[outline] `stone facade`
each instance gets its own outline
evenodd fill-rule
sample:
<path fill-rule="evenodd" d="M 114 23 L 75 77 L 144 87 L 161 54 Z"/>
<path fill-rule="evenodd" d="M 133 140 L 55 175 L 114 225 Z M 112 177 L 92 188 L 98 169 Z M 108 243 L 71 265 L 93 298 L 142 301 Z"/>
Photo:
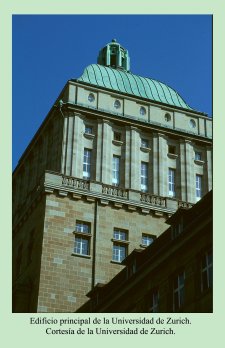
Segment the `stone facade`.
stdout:
<path fill-rule="evenodd" d="M 135 248 L 140 247 L 142 234 L 158 236 L 166 229 L 165 220 L 181 206 L 191 206 L 202 196 L 212 188 L 212 123 L 209 117 L 192 109 L 171 105 L 106 88 L 83 82 L 79 79 L 68 81 L 40 128 L 21 158 L 13 174 L 13 263 L 15 270 L 13 278 L 14 294 L 13 311 L 73 312 L 86 301 L 85 294 L 92 289 L 97 282 L 107 282 L 123 267 L 120 262 L 112 262 L 113 234 L 115 228 L 126 232 L 126 249 L 128 254 Z M 86 224 L 90 229 L 88 236 L 78 235 L 79 243 L 90 244 L 84 255 L 74 253 L 74 244 L 77 222 Z M 30 296 L 22 294 L 25 287 Z M 36 252 L 34 258 L 25 256 Z M 198 198 L 196 184 L 199 179 Z"/>
<path fill-rule="evenodd" d="M 152 312 L 165 313 L 172 312 L 195 313 L 209 313 L 213 312 L 213 293 L 212 270 L 213 266 L 212 255 L 212 192 L 209 192 L 205 197 L 189 210 L 180 208 L 167 222 L 171 225 L 154 243 L 144 250 L 137 249 L 133 251 L 123 263 L 125 268 L 107 284 L 98 283 L 94 289 L 88 293 L 89 301 L 79 308 L 77 312 L 123 313 L 134 312 Z M 180 285 L 180 289 L 177 288 L 177 277 L 181 274 L 185 275 L 183 281 Z M 180 224 L 179 230 L 177 229 Z"/>

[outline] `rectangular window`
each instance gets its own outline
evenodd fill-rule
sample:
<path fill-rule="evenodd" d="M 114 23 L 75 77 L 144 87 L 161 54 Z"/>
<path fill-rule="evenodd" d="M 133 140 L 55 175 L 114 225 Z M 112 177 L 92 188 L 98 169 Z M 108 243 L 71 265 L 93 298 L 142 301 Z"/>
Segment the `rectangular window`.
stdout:
<path fill-rule="evenodd" d="M 112 169 L 112 184 L 117 186 L 118 184 L 119 186 L 120 180 L 120 157 L 118 156 L 113 156 Z"/>
<path fill-rule="evenodd" d="M 119 240 L 122 241 L 126 241 L 127 239 L 127 232 L 122 230 L 115 229 L 113 235 L 113 239 Z"/>
<path fill-rule="evenodd" d="M 180 272 L 174 279 L 173 286 L 173 311 L 175 312 L 179 311 L 182 307 L 184 303 L 184 286 L 185 276 L 184 272 Z"/>
<path fill-rule="evenodd" d="M 145 162 L 141 162 L 141 191 L 146 192 L 148 191 L 148 163 Z"/>
<path fill-rule="evenodd" d="M 75 242 L 74 249 L 74 253 L 82 255 L 89 255 L 89 239 L 87 238 L 82 237 L 78 236 L 75 236 Z"/>
<path fill-rule="evenodd" d="M 124 258 L 125 258 L 127 254 L 126 251 L 127 246 L 126 245 L 114 243 L 113 246 L 113 261 L 120 262 L 122 262 Z"/>
<path fill-rule="evenodd" d="M 154 313 L 153 312 L 157 313 L 159 309 L 159 294 L 158 290 L 155 290 L 150 293 L 150 299 L 149 312 L 150 312 Z"/>
<path fill-rule="evenodd" d="M 202 153 L 200 152 L 195 152 L 195 160 L 202 160 Z"/>
<path fill-rule="evenodd" d="M 80 221 L 78 221 L 76 222 L 75 235 L 74 252 L 75 254 L 84 255 L 90 255 L 90 246 L 91 230 L 91 226 L 89 223 Z"/>
<path fill-rule="evenodd" d="M 84 149 L 83 166 L 83 178 L 88 179 L 90 179 L 91 173 L 91 151 L 92 150 L 84 148 L 86 149 Z"/>
<path fill-rule="evenodd" d="M 168 153 L 171 154 L 176 154 L 176 147 L 171 145 L 169 145 L 168 148 Z"/>
<path fill-rule="evenodd" d="M 142 137 L 141 142 L 141 147 L 144 148 L 149 148 L 149 143 L 147 139 L 143 139 Z"/>
<path fill-rule="evenodd" d="M 169 168 L 168 175 L 168 180 L 169 192 L 169 196 L 175 197 L 175 170 L 171 168 Z"/>
<path fill-rule="evenodd" d="M 208 288 L 212 288 L 212 250 L 210 250 L 203 255 L 201 265 L 201 286 L 202 292 L 208 289 Z"/>
<path fill-rule="evenodd" d="M 90 224 L 85 222 L 79 221 L 77 221 L 76 224 L 76 232 L 85 233 L 90 233 Z"/>
<path fill-rule="evenodd" d="M 143 246 L 147 246 L 146 247 L 153 243 L 153 242 L 155 238 L 154 236 L 146 234 L 142 234 L 142 241 L 141 245 Z"/>
<path fill-rule="evenodd" d="M 199 200 L 201 199 L 202 195 L 202 176 L 197 174 L 196 177 L 196 199 Z"/>
<path fill-rule="evenodd" d="M 88 125 L 85 125 L 85 133 L 88 134 L 93 134 L 93 127 Z"/>
<path fill-rule="evenodd" d="M 118 132 L 114 132 L 114 140 L 119 141 L 121 141 L 121 133 Z"/>
<path fill-rule="evenodd" d="M 126 242 L 127 242 L 128 238 L 128 232 L 123 230 L 118 229 L 114 229 L 113 238 L 113 253 L 112 260 L 116 262 L 122 262 L 125 257 L 127 256 L 128 252 L 128 246 Z"/>

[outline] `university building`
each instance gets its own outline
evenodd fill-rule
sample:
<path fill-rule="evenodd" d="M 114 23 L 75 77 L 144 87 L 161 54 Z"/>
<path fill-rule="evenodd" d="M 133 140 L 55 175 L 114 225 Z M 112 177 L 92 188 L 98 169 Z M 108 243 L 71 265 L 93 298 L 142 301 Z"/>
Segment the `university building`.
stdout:
<path fill-rule="evenodd" d="M 87 67 L 80 78 L 68 81 L 50 111 L 21 158 L 13 174 L 13 312 L 75 312 L 88 301 L 86 294 L 95 289 L 97 284 L 106 284 L 126 267 L 122 261 L 136 249 L 144 249 L 157 241 L 158 237 L 168 228 L 166 221 L 180 208 L 190 208 L 212 189 L 212 120 L 205 114 L 192 109 L 174 89 L 156 80 L 135 75 L 130 71 L 130 58 L 127 50 L 114 40 L 99 52 L 97 64 L 92 64 Z"/>

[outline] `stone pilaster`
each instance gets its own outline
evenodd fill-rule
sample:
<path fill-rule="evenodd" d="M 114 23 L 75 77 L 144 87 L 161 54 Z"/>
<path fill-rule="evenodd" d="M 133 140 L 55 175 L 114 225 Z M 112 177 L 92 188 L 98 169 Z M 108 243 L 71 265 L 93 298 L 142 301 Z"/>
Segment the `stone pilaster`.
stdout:
<path fill-rule="evenodd" d="M 112 183 L 112 128 L 110 122 L 106 120 L 103 120 L 102 144 L 102 180 L 101 180 L 103 183 L 111 185 Z"/>
<path fill-rule="evenodd" d="M 74 124 L 74 117 L 70 115 L 68 118 L 67 131 L 67 145 L 66 162 L 66 175 L 72 175 L 71 171 L 72 167 L 73 151 L 73 142 Z"/>
<path fill-rule="evenodd" d="M 130 175 L 131 189 L 136 190 L 140 190 L 140 174 L 141 170 L 140 155 L 140 138 L 138 129 L 134 127 L 131 127 L 131 132 L 130 130 L 131 137 L 130 156 L 131 160 L 130 165 Z"/>
<path fill-rule="evenodd" d="M 131 136 L 130 127 L 128 126 L 126 127 L 125 140 L 125 167 L 124 171 L 125 179 L 125 188 L 130 188 L 131 182 L 130 161 L 131 163 Z"/>
<path fill-rule="evenodd" d="M 188 140 L 183 140 L 181 141 L 180 142 L 180 197 L 182 201 L 193 202 L 195 202 L 195 184 L 194 165 L 194 161 L 193 144 Z"/>
<path fill-rule="evenodd" d="M 209 147 L 209 145 L 206 149 L 206 163 L 204 173 L 204 175 L 206 183 L 205 188 L 206 188 L 206 192 L 210 191 L 212 188 L 212 147 Z"/>
<path fill-rule="evenodd" d="M 67 128 L 68 118 L 66 117 L 64 118 L 63 131 L 63 135 L 62 148 L 61 165 L 61 171 L 64 175 L 65 174 L 66 160 L 66 156 L 67 140 Z M 45 146 L 44 147 L 45 149 Z"/>
<path fill-rule="evenodd" d="M 99 119 L 98 121 L 97 128 L 97 141 L 96 158 L 96 181 L 101 181 L 102 167 L 102 150 L 103 142 L 102 144 L 103 138 L 103 125 L 102 120 Z"/>
<path fill-rule="evenodd" d="M 167 143 L 166 138 L 163 134 L 159 133 L 158 134 L 158 163 L 159 183 L 159 195 L 162 196 L 167 196 L 168 194 L 168 176 L 167 157 Z"/>
<path fill-rule="evenodd" d="M 70 176 L 74 176 L 79 178 L 83 178 L 83 156 L 84 152 L 83 139 L 82 133 L 83 135 L 83 120 L 81 116 L 82 115 L 76 114 L 74 116 L 73 129 L 71 132 L 72 137 L 71 141 L 72 145 L 72 153 L 71 166 L 72 168 Z"/>
<path fill-rule="evenodd" d="M 153 159 L 152 164 L 153 162 L 153 186 L 152 184 L 153 190 L 153 194 L 158 195 L 159 195 L 159 163 L 158 146 L 158 141 L 159 143 L 158 135 L 159 134 L 155 133 L 153 135 L 153 150 L 152 148 Z"/>

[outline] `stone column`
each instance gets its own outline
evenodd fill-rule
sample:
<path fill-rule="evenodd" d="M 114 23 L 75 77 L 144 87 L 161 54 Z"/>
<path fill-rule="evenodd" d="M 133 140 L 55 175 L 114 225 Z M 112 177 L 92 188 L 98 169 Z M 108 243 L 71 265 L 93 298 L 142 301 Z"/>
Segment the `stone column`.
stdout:
<path fill-rule="evenodd" d="M 131 136 L 130 147 L 130 159 L 131 157 L 130 166 L 130 175 L 131 189 L 136 190 L 140 190 L 140 185 L 141 181 L 140 178 L 141 170 L 140 165 L 141 167 L 140 158 L 140 138 L 138 129 L 135 127 L 131 127 L 131 131 L 130 132 Z"/>
<path fill-rule="evenodd" d="M 103 120 L 102 142 L 102 151 L 101 176 L 101 180 L 103 183 L 111 185 L 112 183 L 112 128 L 110 122 L 107 120 Z"/>
<path fill-rule="evenodd" d="M 74 117 L 70 114 L 69 114 L 67 126 L 67 142 L 66 163 L 66 175 L 72 175 L 71 170 L 72 166 L 73 148 L 73 142 L 74 124 Z"/>
<path fill-rule="evenodd" d="M 153 167 L 153 181 L 152 186 L 153 190 L 153 194 L 158 195 L 159 195 L 159 162 L 158 145 L 158 135 L 157 133 L 153 133 L 153 146 L 152 151 L 153 161 L 152 159 Z"/>
<path fill-rule="evenodd" d="M 98 119 L 97 130 L 97 139 L 96 144 L 97 142 L 96 157 L 96 181 L 101 181 L 102 170 L 102 157 L 103 133 L 103 124 L 101 119 Z"/>
<path fill-rule="evenodd" d="M 207 192 L 211 190 L 212 188 L 212 148 L 211 146 L 207 146 L 206 149 L 206 162 L 204 171 L 204 175 L 206 183 L 205 187 L 206 189 L 205 191 Z M 204 178 L 203 179 L 204 181 Z"/>
<path fill-rule="evenodd" d="M 64 119 L 63 129 L 63 133 L 62 148 L 61 166 L 61 171 L 64 175 L 65 174 L 66 168 L 66 157 L 67 141 L 67 129 L 68 119 L 66 116 Z"/>
<path fill-rule="evenodd" d="M 125 188 L 128 189 L 131 187 L 131 163 L 130 165 L 131 159 L 131 135 L 130 126 L 126 126 L 125 131 L 125 157 L 124 176 L 124 180 Z"/>
<path fill-rule="evenodd" d="M 72 153 L 68 159 L 69 161 L 71 157 L 71 174 L 69 175 L 79 178 L 83 178 L 83 156 L 84 152 L 83 137 L 83 120 L 80 114 L 74 114 L 72 128 L 71 132 L 68 132 L 69 136 L 67 137 L 71 136 L 71 139 L 69 139 L 68 144 L 70 149 L 70 144 L 72 144 L 71 149 Z"/>
<path fill-rule="evenodd" d="M 193 144 L 188 140 L 181 140 L 180 143 L 180 197 L 182 201 L 193 202 L 195 202 L 195 180 L 194 163 Z"/>
<path fill-rule="evenodd" d="M 163 135 L 165 134 L 158 133 L 158 159 L 159 187 L 159 195 L 162 196 L 167 196 L 168 194 L 168 175 L 167 156 L 167 144 L 166 137 Z"/>

